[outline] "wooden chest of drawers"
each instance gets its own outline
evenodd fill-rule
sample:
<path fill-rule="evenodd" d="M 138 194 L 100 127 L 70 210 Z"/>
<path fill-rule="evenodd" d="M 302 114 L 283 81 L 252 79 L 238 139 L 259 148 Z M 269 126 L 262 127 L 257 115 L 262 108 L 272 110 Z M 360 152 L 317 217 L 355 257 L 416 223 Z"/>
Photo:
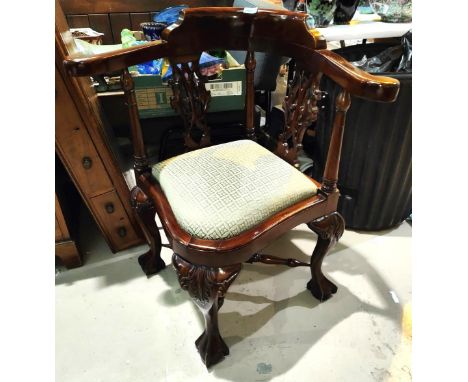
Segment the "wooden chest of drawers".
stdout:
<path fill-rule="evenodd" d="M 55 134 L 56 151 L 63 164 L 113 252 L 119 251 L 144 242 L 142 234 L 136 221 L 129 201 L 130 195 L 129 190 L 107 141 L 99 106 L 96 95 L 91 86 L 91 81 L 86 78 L 71 78 L 64 70 L 62 63 L 65 56 L 72 53 L 75 47 L 62 12 L 60 8 L 56 12 L 56 26 L 55 45 L 56 49 L 55 72 Z"/>

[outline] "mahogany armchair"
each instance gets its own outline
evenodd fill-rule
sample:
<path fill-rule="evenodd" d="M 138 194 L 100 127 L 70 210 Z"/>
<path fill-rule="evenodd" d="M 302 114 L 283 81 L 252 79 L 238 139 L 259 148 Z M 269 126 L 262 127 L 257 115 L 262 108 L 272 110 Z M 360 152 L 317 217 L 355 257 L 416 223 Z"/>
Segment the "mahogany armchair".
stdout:
<path fill-rule="evenodd" d="M 255 262 L 310 267 L 312 276 L 306 287 L 318 300 L 325 301 L 337 292 L 337 288 L 321 271 L 322 259 L 343 234 L 345 222 L 337 210 L 339 192 L 336 187 L 346 112 L 353 96 L 383 102 L 393 102 L 398 95 L 399 85 L 397 80 L 372 75 L 355 68 L 341 57 L 326 49 L 326 43 L 317 32 L 307 28 L 305 14 L 292 12 L 241 8 L 193 8 L 184 10 L 177 23 L 163 31 L 163 41 L 89 57 L 71 56 L 63 63 L 72 75 L 79 76 L 119 71 L 127 101 L 131 123 L 136 184 L 130 195 L 137 217 L 151 249 L 138 259 L 147 276 L 160 272 L 166 266 L 160 256 L 161 240 L 154 216 L 159 216 L 173 252 L 173 262 L 181 287 L 188 292 L 205 317 L 205 330 L 195 343 L 207 368 L 220 361 L 230 352 L 218 329 L 218 311 L 222 306 L 226 292 L 239 273 L 244 262 Z M 152 166 L 148 163 L 140 125 L 132 79 L 127 67 L 159 57 L 169 57 L 174 74 L 172 106 L 179 112 L 184 124 L 186 153 Z M 198 64 L 201 52 L 218 49 L 247 51 L 246 62 L 245 140 L 210 146 L 210 130 L 205 121 L 205 116 L 211 93 L 205 89 L 206 78 L 200 74 Z M 255 51 L 272 53 L 296 59 L 296 71 L 284 103 L 285 125 L 273 154 L 255 142 L 253 77 L 255 66 Z M 328 76 L 342 87 L 336 101 L 336 112 L 324 175 L 321 183 L 304 175 L 297 170 L 297 156 L 305 130 L 318 116 L 317 100 L 321 97 L 319 85 L 322 74 Z M 310 263 L 259 254 L 260 250 L 284 233 L 304 222 L 319 236 Z"/>

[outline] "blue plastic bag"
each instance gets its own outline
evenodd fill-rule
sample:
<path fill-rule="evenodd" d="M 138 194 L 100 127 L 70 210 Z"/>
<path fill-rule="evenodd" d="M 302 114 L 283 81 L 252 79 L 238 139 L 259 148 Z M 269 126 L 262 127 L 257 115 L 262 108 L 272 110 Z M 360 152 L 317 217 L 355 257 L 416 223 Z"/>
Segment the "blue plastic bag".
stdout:
<path fill-rule="evenodd" d="M 175 6 L 167 8 L 158 13 L 154 15 L 153 20 L 156 22 L 165 23 L 168 25 L 170 25 L 176 22 L 178 18 L 180 11 L 181 11 L 189 6 L 186 5 L 182 5 L 178 6 Z"/>
<path fill-rule="evenodd" d="M 139 64 L 135 65 L 136 69 L 139 74 L 161 74 L 163 62 L 163 58 L 149 61 Z M 125 48 L 144 44 L 148 43 L 145 41 L 137 41 L 132 32 L 127 29 L 123 29 L 121 32 L 122 47 Z"/>

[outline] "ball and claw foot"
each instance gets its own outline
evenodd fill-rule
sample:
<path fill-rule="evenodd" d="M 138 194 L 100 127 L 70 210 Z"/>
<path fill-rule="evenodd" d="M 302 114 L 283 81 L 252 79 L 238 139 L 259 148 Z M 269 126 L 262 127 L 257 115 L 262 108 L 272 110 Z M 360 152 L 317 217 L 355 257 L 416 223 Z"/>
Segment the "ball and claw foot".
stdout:
<path fill-rule="evenodd" d="M 315 282 L 312 278 L 307 284 L 307 289 L 311 292 L 313 296 L 321 302 L 328 300 L 332 295 L 336 293 L 338 289 L 337 286 L 327 279 L 323 278 L 320 282 Z"/>
<path fill-rule="evenodd" d="M 225 356 L 229 355 L 229 349 L 225 342 L 219 334 L 210 336 L 206 334 L 205 330 L 195 342 L 195 345 L 207 369 L 223 360 Z"/>

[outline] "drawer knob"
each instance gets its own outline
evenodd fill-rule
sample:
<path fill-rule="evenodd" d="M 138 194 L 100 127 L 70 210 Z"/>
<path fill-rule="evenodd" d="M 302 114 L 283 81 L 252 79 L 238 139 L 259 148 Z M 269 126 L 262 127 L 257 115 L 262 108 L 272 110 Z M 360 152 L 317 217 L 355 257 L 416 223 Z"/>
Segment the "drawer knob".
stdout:
<path fill-rule="evenodd" d="M 114 206 L 112 202 L 110 202 L 105 205 L 106 212 L 110 214 L 114 212 L 115 210 Z"/>
<path fill-rule="evenodd" d="M 125 227 L 120 227 L 118 230 L 118 235 L 121 237 L 125 237 L 127 233 L 127 231 Z"/>
<path fill-rule="evenodd" d="M 82 162 L 83 167 L 86 169 L 90 169 L 92 166 L 92 162 L 91 158 L 90 158 L 86 156 L 87 157 L 83 157 Z"/>

